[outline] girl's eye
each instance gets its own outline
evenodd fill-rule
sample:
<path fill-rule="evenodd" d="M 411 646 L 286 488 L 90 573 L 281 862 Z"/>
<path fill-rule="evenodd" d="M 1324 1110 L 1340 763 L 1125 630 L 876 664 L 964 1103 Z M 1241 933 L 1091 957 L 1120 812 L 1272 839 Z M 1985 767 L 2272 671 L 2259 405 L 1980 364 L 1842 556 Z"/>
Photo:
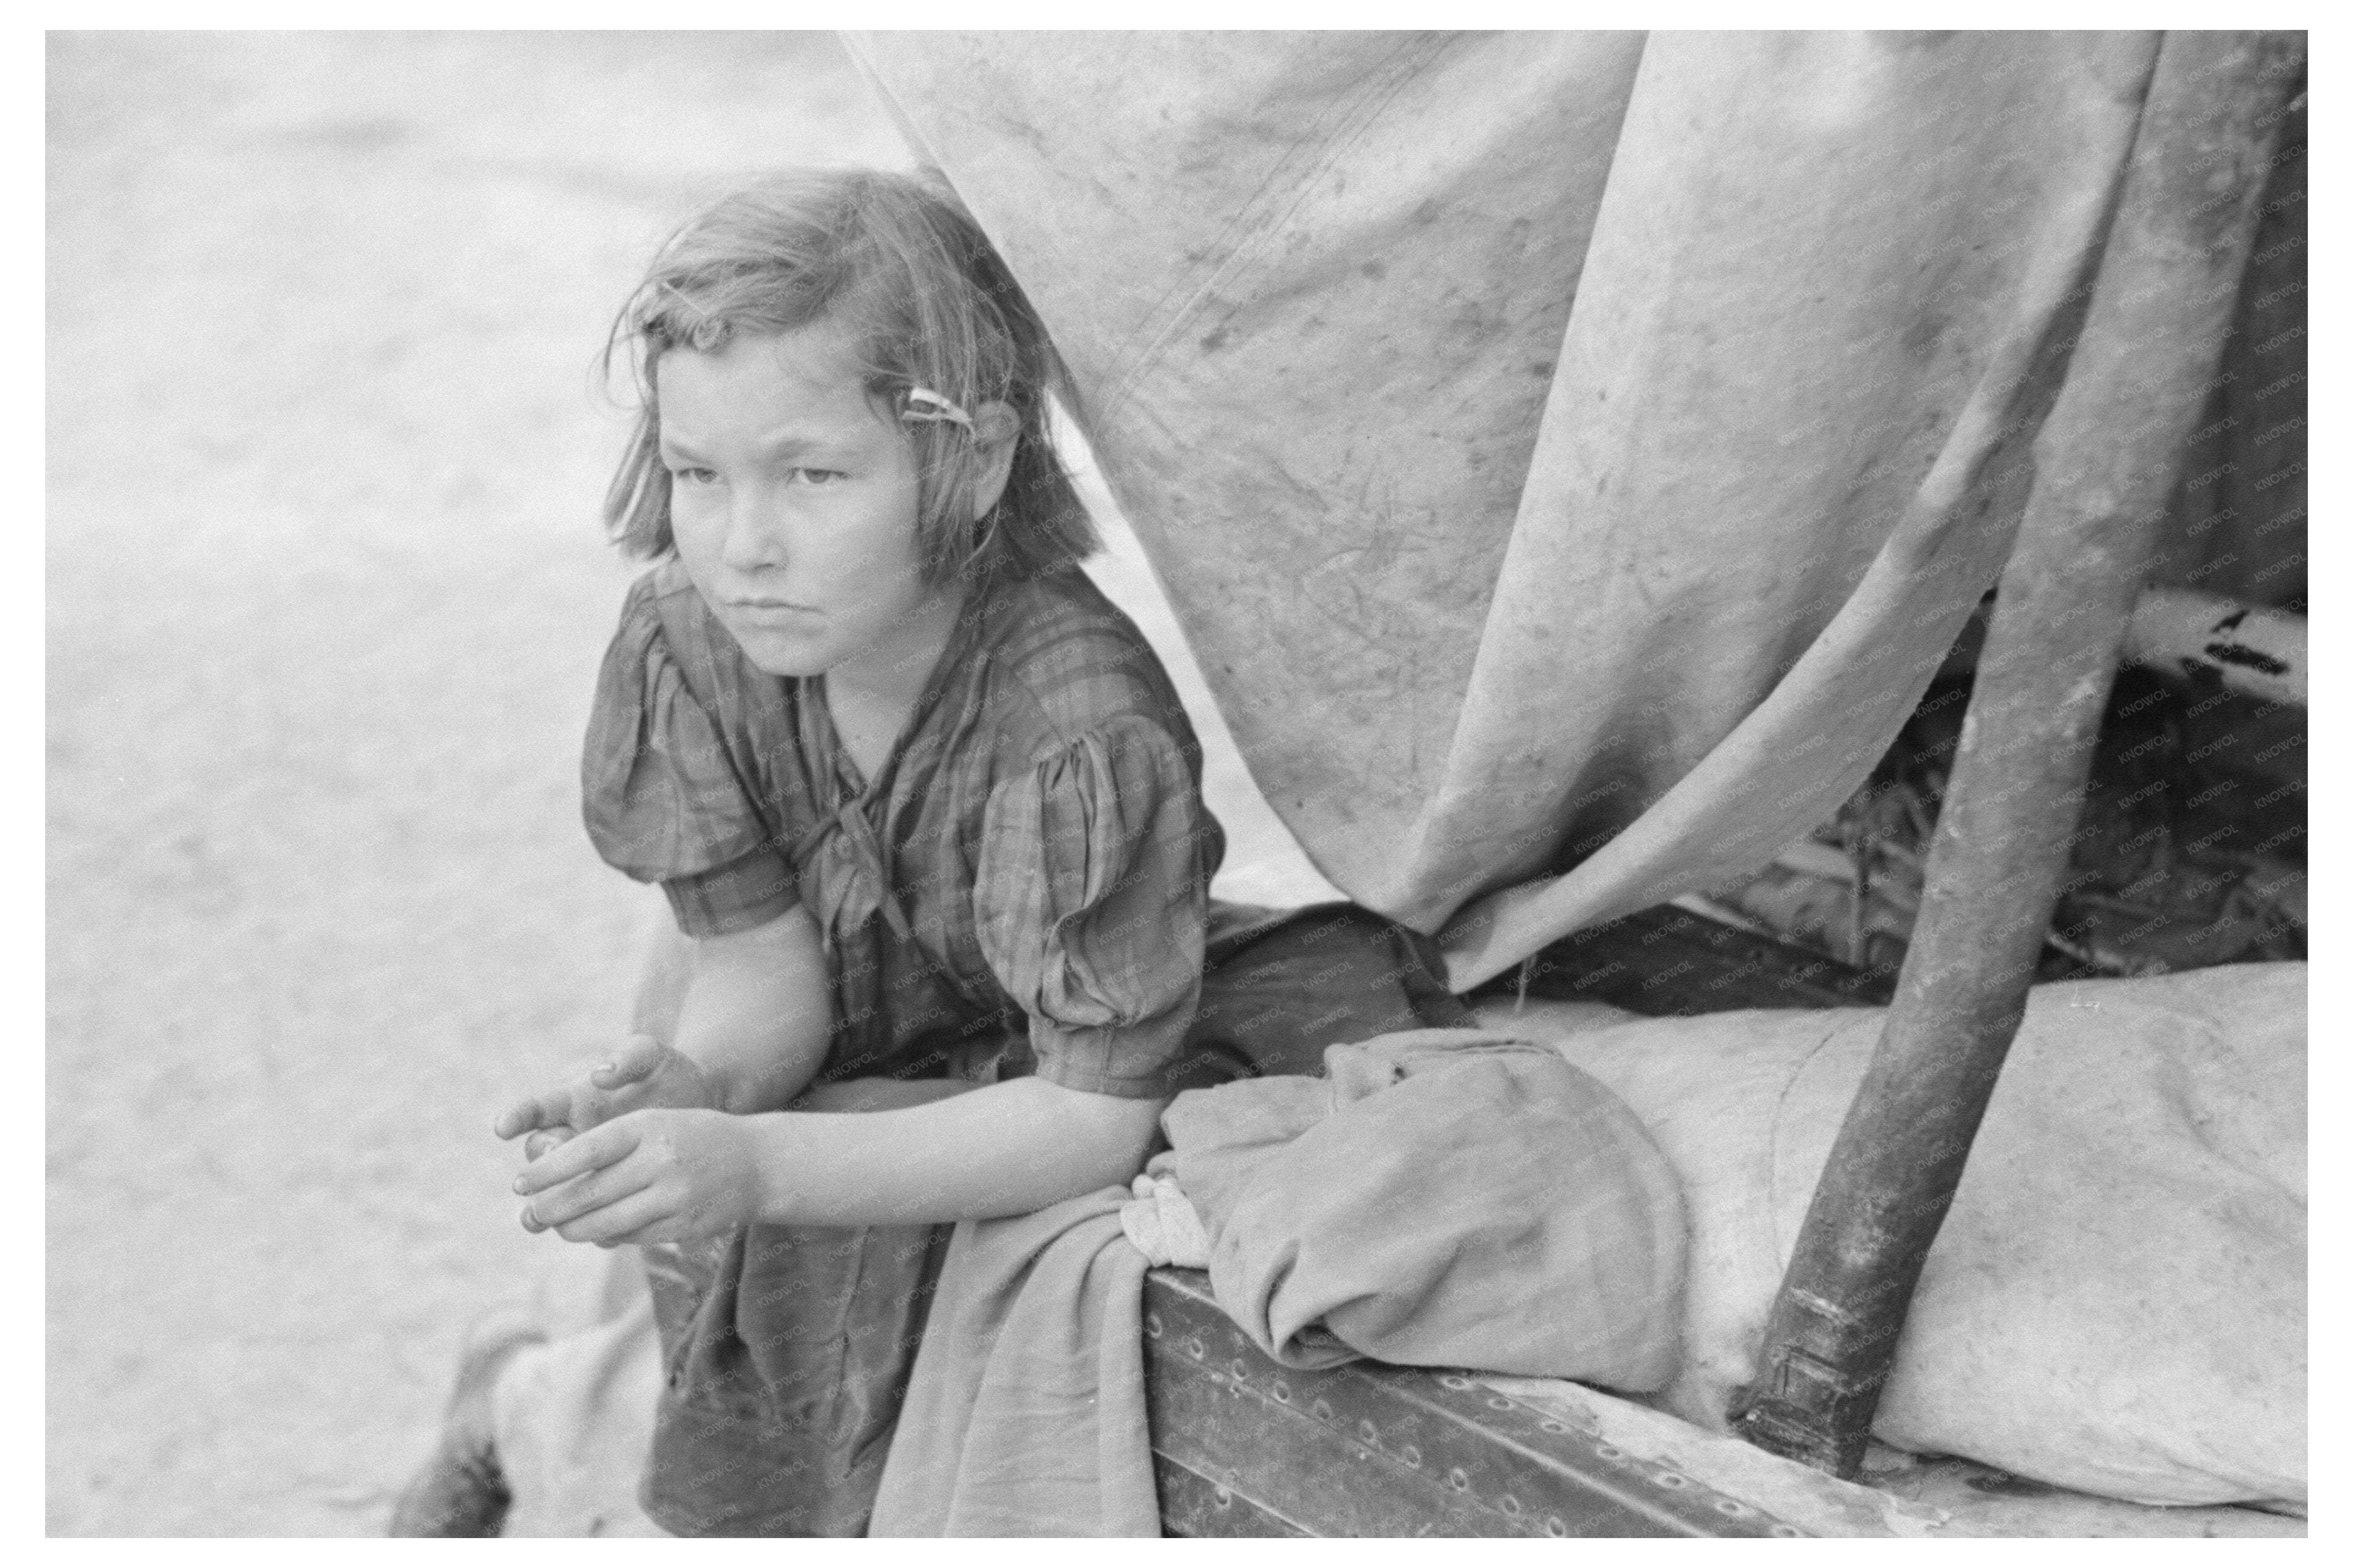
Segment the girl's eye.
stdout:
<path fill-rule="evenodd" d="M 718 477 L 715 471 L 708 468 L 689 466 L 672 468 L 669 471 L 674 484 L 691 486 L 696 486 L 715 482 Z"/>
<path fill-rule="evenodd" d="M 794 477 L 800 482 L 821 488 L 849 477 L 845 471 L 805 467 L 793 470 Z"/>

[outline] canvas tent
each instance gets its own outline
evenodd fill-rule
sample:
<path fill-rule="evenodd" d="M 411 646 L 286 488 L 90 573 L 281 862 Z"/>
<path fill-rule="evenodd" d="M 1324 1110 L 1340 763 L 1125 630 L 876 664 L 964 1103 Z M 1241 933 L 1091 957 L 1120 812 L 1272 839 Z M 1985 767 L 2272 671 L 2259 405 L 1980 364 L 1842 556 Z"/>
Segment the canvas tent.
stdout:
<path fill-rule="evenodd" d="M 863 35 L 851 47 L 914 144 L 948 176 L 1019 274 L 1071 366 L 1097 458 L 1156 569 L 1257 781 L 1319 869 L 1355 899 L 1443 939 L 1458 989 L 1495 974 L 1563 934 L 1747 871 L 1826 817 L 1878 758 L 2004 562 L 2032 475 L 2028 449 L 2064 372 L 2158 47 L 2157 35 Z"/>
<path fill-rule="evenodd" d="M 1860 1465 L 1894 1343 L 2026 1001 L 2136 591 L 2164 557 L 2153 540 L 2232 318 L 2271 141 L 2301 48 L 2285 36 L 2113 34 L 866 36 L 852 48 L 913 143 L 952 181 L 1023 281 L 1073 369 L 1082 419 L 1259 784 L 1321 872 L 1357 901 L 1440 939 L 1453 988 L 1466 991 L 1567 936 L 1751 870 L 1827 817 L 1871 771 L 1996 580 L 2001 581 L 1898 993 L 1805 1215 L 1736 1421 L 1759 1444 L 1851 1476 Z"/>

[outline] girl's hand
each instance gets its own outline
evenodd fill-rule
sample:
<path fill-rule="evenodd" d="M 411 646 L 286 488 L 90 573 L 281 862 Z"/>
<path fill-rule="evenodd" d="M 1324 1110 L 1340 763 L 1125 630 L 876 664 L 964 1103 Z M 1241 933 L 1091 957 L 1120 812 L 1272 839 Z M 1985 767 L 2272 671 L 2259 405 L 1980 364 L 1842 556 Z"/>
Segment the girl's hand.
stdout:
<path fill-rule="evenodd" d="M 630 1112 L 567 1140 L 528 1167 L 514 1183 L 514 1192 L 531 1198 L 520 1216 L 527 1231 L 554 1230 L 565 1240 L 606 1245 L 682 1241 L 724 1234 L 759 1219 L 762 1194 L 757 1128 L 770 1118 L 737 1117 L 705 1109 L 657 1108 Z"/>
<path fill-rule="evenodd" d="M 710 1107 L 717 1106 L 716 1092 L 700 1065 L 646 1033 L 629 1036 L 611 1061 L 593 1069 L 584 1081 L 518 1102 L 497 1118 L 492 1129 L 500 1139 L 508 1139 L 529 1133 L 581 1132 L 637 1109 L 651 1107 Z M 535 1159 L 538 1153 L 527 1144 L 526 1150 Z"/>

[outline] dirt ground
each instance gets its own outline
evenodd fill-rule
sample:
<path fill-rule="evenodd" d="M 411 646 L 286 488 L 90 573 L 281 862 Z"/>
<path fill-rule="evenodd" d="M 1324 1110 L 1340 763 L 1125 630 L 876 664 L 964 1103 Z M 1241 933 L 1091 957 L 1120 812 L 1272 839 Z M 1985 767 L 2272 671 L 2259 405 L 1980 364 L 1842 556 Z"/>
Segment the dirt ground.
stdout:
<path fill-rule="evenodd" d="M 737 174 L 782 162 L 907 160 L 828 35 L 50 35 L 48 73 L 47 1529 L 53 1534 L 373 1534 L 431 1434 L 463 1324 L 500 1296 L 572 1289 L 601 1255 L 522 1233 L 505 1188 L 516 1158 L 486 1130 L 502 1097 L 589 1058 L 619 1016 L 649 897 L 599 864 L 578 825 L 576 756 L 592 681 L 629 567 L 601 544 L 595 512 L 624 417 L 595 391 L 590 364 L 613 311 L 659 233 Z M 1213 751 L 1210 800 L 1234 841 L 1221 894 L 1281 903 L 1324 889 L 1247 782 L 1131 541 L 1100 572 L 1167 651 Z"/>

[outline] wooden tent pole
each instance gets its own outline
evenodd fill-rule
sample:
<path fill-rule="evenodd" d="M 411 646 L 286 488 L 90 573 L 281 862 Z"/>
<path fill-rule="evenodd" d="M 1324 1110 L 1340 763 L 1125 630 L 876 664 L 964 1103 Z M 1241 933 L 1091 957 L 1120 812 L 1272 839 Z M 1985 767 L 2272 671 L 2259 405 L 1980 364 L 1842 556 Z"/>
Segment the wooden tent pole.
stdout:
<path fill-rule="evenodd" d="M 2265 158 L 2302 44 L 2300 35 L 2175 32 L 2161 46 L 2094 298 L 2062 392 L 2034 447 L 2038 475 L 2000 589 L 1928 862 L 1926 892 L 1883 1035 L 1827 1161 L 1768 1320 L 1757 1377 L 1730 1412 L 1738 1430 L 1756 1445 L 1850 1478 L 1856 1473 L 1915 1282 L 1958 1181 L 2039 960 L 2123 638 L 2186 442 L 2211 387 L 2250 243 Z"/>

